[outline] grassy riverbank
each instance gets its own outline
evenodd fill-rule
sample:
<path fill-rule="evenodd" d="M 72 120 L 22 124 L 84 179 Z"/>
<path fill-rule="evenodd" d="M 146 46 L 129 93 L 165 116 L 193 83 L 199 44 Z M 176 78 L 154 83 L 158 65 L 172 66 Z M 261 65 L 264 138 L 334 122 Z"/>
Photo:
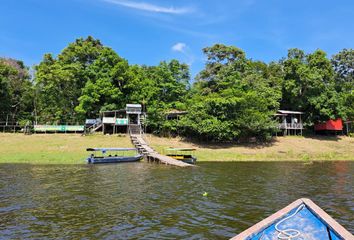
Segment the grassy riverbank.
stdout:
<path fill-rule="evenodd" d="M 130 139 L 127 137 L 109 136 L 99 135 L 81 136 L 80 134 L 38 134 L 28 135 L 7 133 L 9 134 L 0 134 L 0 163 L 10 162 L 13 163 L 25 163 L 64 164 L 68 164 L 85 163 L 84 159 L 89 155 L 86 151 L 86 148 L 91 147 L 131 147 Z"/>
<path fill-rule="evenodd" d="M 155 149 L 161 152 L 167 147 L 188 147 L 197 148 L 197 153 L 198 161 L 271 161 L 288 160 L 293 161 L 300 160 L 304 161 L 313 160 L 354 160 L 354 138 L 342 137 L 321 137 L 315 138 L 293 137 L 280 137 L 271 143 L 265 145 L 253 144 L 242 145 L 238 144 L 202 144 L 187 142 L 177 138 L 172 139 L 155 137 L 148 134 L 147 140 Z M 27 136 L 22 134 L 6 134 L 0 133 L 0 163 L 32 163 L 55 164 L 72 164 L 83 163 L 88 154 L 85 150 L 88 147 L 131 147 L 130 138 L 123 136 L 106 136 L 100 135 L 82 136 L 78 134 L 36 134 Z"/>
<path fill-rule="evenodd" d="M 323 136 L 312 138 L 298 136 L 276 137 L 273 142 L 266 144 L 209 144 L 189 143 L 177 138 L 171 139 L 152 137 L 147 138 L 150 143 L 156 150 L 161 151 L 167 147 L 192 147 L 197 149 L 197 153 L 198 161 L 292 161 L 331 160 L 354 160 L 354 138 L 345 137 Z"/>

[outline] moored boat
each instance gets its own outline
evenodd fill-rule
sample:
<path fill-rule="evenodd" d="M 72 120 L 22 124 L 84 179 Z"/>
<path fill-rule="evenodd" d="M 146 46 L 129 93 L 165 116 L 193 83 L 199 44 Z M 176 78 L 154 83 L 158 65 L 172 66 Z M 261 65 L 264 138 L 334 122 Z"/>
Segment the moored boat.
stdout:
<path fill-rule="evenodd" d="M 87 148 L 87 151 L 93 152 L 87 159 L 87 163 L 93 164 L 106 163 L 114 163 L 133 162 L 140 161 L 142 157 L 142 155 L 138 154 L 137 149 L 133 148 Z"/>
<path fill-rule="evenodd" d="M 165 155 L 166 155 L 175 159 L 178 160 L 191 164 L 196 164 L 197 159 L 194 153 L 196 150 L 197 149 L 189 148 L 168 148 L 166 149 L 165 150 Z"/>
<path fill-rule="evenodd" d="M 265 219 L 237 235 L 231 240 L 278 240 L 282 239 L 291 240 L 336 240 L 340 239 L 347 240 L 353 240 L 354 236 L 331 217 L 318 206 L 310 200 L 305 198 L 297 200 L 286 207 L 282 209 Z"/>

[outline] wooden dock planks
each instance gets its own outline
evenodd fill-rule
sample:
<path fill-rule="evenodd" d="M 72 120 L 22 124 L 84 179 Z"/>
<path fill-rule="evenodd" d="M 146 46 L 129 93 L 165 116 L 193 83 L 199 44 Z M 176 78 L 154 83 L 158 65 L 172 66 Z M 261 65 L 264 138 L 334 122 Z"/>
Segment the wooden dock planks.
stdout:
<path fill-rule="evenodd" d="M 160 162 L 168 165 L 172 165 L 182 167 L 187 167 L 194 166 L 194 165 L 186 163 L 182 161 L 177 160 L 168 156 L 163 155 L 156 153 L 151 153 L 146 157 L 150 158 L 154 158 L 156 162 L 156 160 L 160 161 Z"/>
<path fill-rule="evenodd" d="M 131 139 L 132 142 L 141 154 L 143 154 L 146 159 L 150 162 L 157 162 L 162 163 L 167 165 L 171 165 L 181 167 L 186 167 L 195 166 L 175 159 L 168 156 L 162 155 L 158 153 L 152 148 L 151 148 L 141 135 L 130 135 Z"/>

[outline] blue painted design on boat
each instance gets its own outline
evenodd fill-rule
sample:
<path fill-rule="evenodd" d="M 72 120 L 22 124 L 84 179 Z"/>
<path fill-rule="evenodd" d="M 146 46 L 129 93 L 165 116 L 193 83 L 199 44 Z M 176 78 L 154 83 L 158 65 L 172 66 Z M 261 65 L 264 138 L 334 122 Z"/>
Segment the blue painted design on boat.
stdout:
<path fill-rule="evenodd" d="M 287 237 L 284 234 L 282 239 L 279 232 L 275 229 L 275 225 L 283 219 L 293 214 L 297 209 L 297 208 L 294 209 L 282 218 L 275 222 L 270 226 L 257 234 L 246 239 L 247 240 L 270 240 L 289 239 L 298 240 L 302 239 L 313 240 L 324 240 L 329 239 L 336 240 L 343 239 L 335 233 L 324 223 L 305 206 L 300 210 L 292 217 L 278 225 L 280 230 L 295 230 L 299 232 L 299 236 L 292 238 Z M 293 234 L 295 231 L 289 231 L 289 235 Z"/>
<path fill-rule="evenodd" d="M 303 198 L 297 200 L 270 216 L 249 228 L 232 238 L 232 240 L 313 240 L 354 240 L 354 236 L 319 207 L 309 199 Z"/>
<path fill-rule="evenodd" d="M 87 148 L 87 151 L 95 152 L 99 152 L 102 153 L 101 156 L 97 156 L 96 154 L 92 153 L 87 159 L 87 163 L 92 164 L 116 163 L 133 162 L 139 161 L 142 159 L 142 155 L 138 154 L 137 155 L 137 150 L 138 149 L 132 148 Z M 131 152 L 135 150 L 136 154 L 133 156 L 125 156 L 125 152 Z M 108 152 L 116 152 L 114 153 L 108 154 Z"/>

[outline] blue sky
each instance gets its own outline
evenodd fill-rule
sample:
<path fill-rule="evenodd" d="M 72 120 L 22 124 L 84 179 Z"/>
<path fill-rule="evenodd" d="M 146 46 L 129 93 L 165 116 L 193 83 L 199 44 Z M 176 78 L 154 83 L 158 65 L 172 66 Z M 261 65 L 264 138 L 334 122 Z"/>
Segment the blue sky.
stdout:
<path fill-rule="evenodd" d="M 283 0 L 225 0 L 221 1 L 197 0 L 95 0 L 0 0 L 0 56 L 20 59 L 30 66 L 40 63 L 44 53 L 57 54 L 76 38 L 91 35 L 101 40 L 103 44 L 111 47 L 120 55 L 133 64 L 157 65 L 161 60 L 177 59 L 190 64 L 193 76 L 204 67 L 204 57 L 201 49 L 216 43 L 234 45 L 243 49 L 250 58 L 268 62 L 286 56 L 288 48 L 297 47 L 309 52 L 319 48 L 325 50 L 330 56 L 344 48 L 354 48 L 354 1 L 304 0 L 291 1 Z"/>

